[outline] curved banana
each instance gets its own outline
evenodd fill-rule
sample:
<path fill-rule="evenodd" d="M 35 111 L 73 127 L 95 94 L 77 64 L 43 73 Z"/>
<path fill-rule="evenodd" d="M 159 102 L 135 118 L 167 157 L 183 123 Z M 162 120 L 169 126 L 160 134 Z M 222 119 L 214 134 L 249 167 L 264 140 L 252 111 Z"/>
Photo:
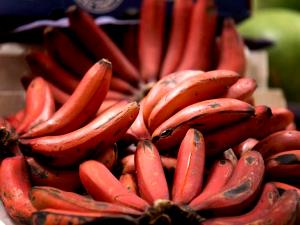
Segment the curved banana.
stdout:
<path fill-rule="evenodd" d="M 136 171 L 137 181 L 138 186 L 141 197 L 151 204 L 155 201 L 159 199 L 164 199 L 169 200 L 169 194 L 168 187 L 166 179 L 160 157 L 158 151 L 152 142 L 148 140 L 142 140 L 138 143 L 134 159 Z"/>
<path fill-rule="evenodd" d="M 22 135 L 23 138 L 35 137 L 47 135 L 52 134 L 61 134 L 69 132 L 74 130 L 78 128 L 92 116 L 95 114 L 102 102 L 108 90 L 112 72 L 111 63 L 104 59 L 103 59 L 93 65 L 87 72 L 76 89 L 64 105 L 48 120 L 29 130 L 26 134 Z"/>
<path fill-rule="evenodd" d="M 255 107 L 255 115 L 247 119 L 240 122 L 220 129 L 205 136 L 205 141 L 207 152 L 206 152 L 208 156 L 212 156 L 234 146 L 249 138 L 250 137 L 257 138 L 256 135 L 264 125 L 267 120 L 271 117 L 271 109 L 266 106 L 261 105 Z"/>
<path fill-rule="evenodd" d="M 184 204 L 188 203 L 196 196 L 200 193 L 202 186 L 203 178 L 204 174 L 205 158 L 205 147 L 203 135 L 199 131 L 195 129 L 189 129 L 186 134 L 180 146 L 177 157 L 177 163 L 174 176 L 172 194 L 172 201 L 178 204 Z"/>
<path fill-rule="evenodd" d="M 139 211 L 123 206 L 106 202 L 96 201 L 90 198 L 77 194 L 73 192 L 68 192 L 55 188 L 48 186 L 34 186 L 30 191 L 30 199 L 35 208 L 39 210 L 48 209 L 48 208 L 55 209 L 72 211 L 79 212 L 94 212 L 116 214 L 122 214 L 138 215 L 142 214 Z"/>
<path fill-rule="evenodd" d="M 103 164 L 110 170 L 112 170 L 117 161 L 118 155 L 117 146 L 115 145 L 111 145 L 104 149 L 99 149 L 99 152 L 94 154 L 94 156 L 92 156 L 93 159 Z"/>
<path fill-rule="evenodd" d="M 222 70 L 216 70 L 207 72 L 199 76 L 189 79 L 185 81 L 180 84 L 175 88 L 166 93 L 154 107 L 149 116 L 148 121 L 148 128 L 152 131 L 156 128 L 163 122 L 180 110 L 188 106 L 197 102 L 213 98 L 219 95 L 224 92 L 227 86 L 231 85 L 237 81 L 240 75 L 232 71 Z"/>
<path fill-rule="evenodd" d="M 193 77 L 197 77 L 204 73 L 203 71 L 197 70 L 183 70 L 185 71 L 175 72 L 161 79 L 156 83 L 154 85 L 150 90 L 146 97 L 145 96 L 144 111 L 143 113 L 144 117 L 144 121 L 146 121 L 147 122 L 151 112 L 155 106 L 161 99 L 161 98 L 184 81 L 189 79 Z"/>
<path fill-rule="evenodd" d="M 80 166 L 79 172 L 81 181 L 83 185 L 89 194 L 95 199 L 99 201 L 105 201 L 130 207 L 139 210 L 144 211 L 149 206 L 147 202 L 131 192 L 128 191 L 114 176 L 104 165 L 98 162 L 93 160 L 83 162 Z"/>
<path fill-rule="evenodd" d="M 152 134 L 152 139 L 155 144 L 161 149 L 170 148 L 179 144 L 185 134 L 190 127 L 195 128 L 204 133 L 206 133 L 212 130 L 233 124 L 241 120 L 254 115 L 254 107 L 242 101 L 235 99 L 223 98 L 218 99 L 214 99 L 198 102 L 184 108 L 169 118 L 156 128 Z"/>
<path fill-rule="evenodd" d="M 248 151 L 253 150 L 255 145 L 259 142 L 257 139 L 251 138 L 249 138 L 244 141 L 240 143 L 232 148 L 235 154 L 239 157 L 244 153 Z"/>
<path fill-rule="evenodd" d="M 239 216 L 226 217 L 222 217 L 210 219 L 207 220 L 202 223 L 204 225 L 241 225 L 250 224 L 258 219 L 262 218 L 268 214 L 271 210 L 274 205 L 279 198 L 279 193 L 277 189 L 274 184 L 270 183 L 266 183 L 263 190 L 259 200 L 258 201 L 255 207 L 250 211 L 249 212 Z"/>
<path fill-rule="evenodd" d="M 47 163 L 58 166 L 66 166 L 73 165 L 79 162 L 83 159 L 87 157 L 93 152 L 95 148 L 102 149 L 113 144 L 123 136 L 135 119 L 138 113 L 139 108 L 137 102 L 132 102 L 123 107 L 117 108 L 112 110 L 109 109 L 105 112 L 86 125 L 79 129 L 63 135 L 53 136 L 48 136 L 30 139 L 20 139 L 20 142 L 23 148 L 28 148 L 26 149 L 47 159 Z"/>
<path fill-rule="evenodd" d="M 195 205 L 202 205 L 205 200 L 214 195 L 222 190 L 228 181 L 231 177 L 234 170 L 234 167 L 230 161 L 225 159 L 223 159 L 215 161 L 211 168 L 206 182 L 204 187 L 202 191 L 198 196 L 194 198 L 190 204 Z"/>
<path fill-rule="evenodd" d="M 78 7 L 74 5 L 69 7 L 67 11 L 67 15 L 70 23 L 70 28 L 80 40 L 83 45 L 98 59 L 103 58 L 109 58 L 113 65 L 114 69 L 118 74 L 121 77 L 125 80 L 127 80 L 133 84 L 137 84 L 139 81 L 139 74 L 137 70 L 130 62 L 121 51 L 117 46 L 110 38 L 101 28 L 97 26 L 92 17 L 86 12 L 85 12 Z"/>
<path fill-rule="evenodd" d="M 245 101 L 246 100 L 250 98 L 253 94 L 256 88 L 257 88 L 257 84 L 256 81 L 252 78 L 246 77 L 242 77 L 235 83 L 229 87 L 222 97 L 227 98 L 233 98 Z"/>
<path fill-rule="evenodd" d="M 254 149 L 258 151 L 265 157 L 267 157 L 274 154 L 285 151 L 290 150 L 300 149 L 300 131 L 294 130 L 296 131 L 290 130 L 282 130 L 284 131 L 279 131 L 271 134 L 258 142 L 254 147 Z"/>
<path fill-rule="evenodd" d="M 78 190 L 79 187 L 80 189 L 80 181 L 79 177 L 78 168 L 76 169 L 59 169 L 51 168 L 42 164 L 32 157 L 27 157 L 26 161 L 28 165 L 30 178 L 34 186 L 49 186 L 67 191 L 74 191 Z"/>
<path fill-rule="evenodd" d="M 16 130 L 17 133 L 21 134 L 38 125 L 48 120 L 54 113 L 55 109 L 55 105 L 53 97 L 50 89 L 47 83 L 44 79 L 40 77 L 35 77 L 31 82 L 28 87 L 26 91 L 26 96 L 25 115 L 22 121 Z"/>
<path fill-rule="evenodd" d="M 29 198 L 29 193 L 31 186 L 28 172 L 26 162 L 23 156 L 16 156 L 12 157 L 6 158 L 1 162 L 0 177 L 0 187 L 1 199 L 8 214 L 14 221 L 20 224 L 28 224 L 32 213 L 36 211 Z"/>
<path fill-rule="evenodd" d="M 227 183 L 222 189 L 221 191 L 211 196 L 204 201 L 199 203 L 194 200 L 189 204 L 191 208 L 198 211 L 201 210 L 212 210 L 215 214 L 231 215 L 242 210 L 247 207 L 249 203 L 253 201 L 259 189 L 263 179 L 265 167 L 264 166 L 264 162 L 261 154 L 255 151 L 249 151 L 242 155 L 237 164 L 231 177 Z"/>
<path fill-rule="evenodd" d="M 136 179 L 134 175 L 129 173 L 124 173 L 126 174 L 122 174 L 119 179 L 120 183 L 130 192 L 135 193 L 133 194 L 138 194 L 137 184 L 136 183 Z"/>

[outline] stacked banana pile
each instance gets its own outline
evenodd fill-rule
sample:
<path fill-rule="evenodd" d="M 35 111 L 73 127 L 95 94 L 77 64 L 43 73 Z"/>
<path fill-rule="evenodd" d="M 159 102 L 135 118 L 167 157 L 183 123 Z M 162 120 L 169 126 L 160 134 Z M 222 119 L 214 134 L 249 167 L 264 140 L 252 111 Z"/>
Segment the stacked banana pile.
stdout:
<path fill-rule="evenodd" d="M 124 34 L 122 46 L 118 46 L 101 27 L 97 26 L 91 16 L 73 5 L 67 12 L 71 28 L 67 30 L 47 27 L 45 31 L 45 51 L 32 50 L 26 58 L 33 74 L 22 79 L 26 92 L 26 105 L 24 109 L 0 120 L 0 144 L 2 160 L 0 171 L 0 196 L 8 214 L 18 224 L 46 225 L 89 224 L 129 224 L 136 225 L 159 224 L 172 224 L 237 225 L 248 224 L 291 225 L 300 223 L 299 194 L 300 131 L 295 129 L 293 113 L 283 108 L 271 108 L 265 105 L 255 105 L 252 96 L 256 88 L 256 81 L 244 76 L 246 62 L 243 41 L 236 30 L 232 19 L 224 19 L 221 35 L 216 36 L 217 12 L 212 0 L 175 0 L 172 23 L 168 39 L 165 24 L 166 1 L 157 0 L 143 0 L 141 12 L 141 20 L 138 29 L 131 27 Z"/>

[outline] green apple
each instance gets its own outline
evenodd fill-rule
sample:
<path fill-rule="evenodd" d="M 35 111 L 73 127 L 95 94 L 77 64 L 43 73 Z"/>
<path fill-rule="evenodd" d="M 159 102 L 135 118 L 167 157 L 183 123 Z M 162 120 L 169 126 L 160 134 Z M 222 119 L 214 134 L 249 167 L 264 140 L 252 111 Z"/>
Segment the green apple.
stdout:
<path fill-rule="evenodd" d="M 240 24 L 238 28 L 240 32 L 244 37 L 255 38 L 267 38 L 275 42 L 275 45 L 267 49 L 269 53 L 270 85 L 271 86 L 281 87 L 284 91 L 286 97 L 288 101 L 293 101 L 300 102 L 300 14 L 296 11 L 280 8 L 270 8 L 266 9 L 257 10 L 251 17 Z"/>

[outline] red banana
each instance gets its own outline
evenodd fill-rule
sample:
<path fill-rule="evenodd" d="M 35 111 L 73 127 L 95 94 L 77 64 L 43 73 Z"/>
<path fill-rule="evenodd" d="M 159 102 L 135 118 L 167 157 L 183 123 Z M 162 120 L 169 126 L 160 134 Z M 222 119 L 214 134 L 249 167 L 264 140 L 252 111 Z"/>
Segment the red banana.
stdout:
<path fill-rule="evenodd" d="M 224 187 L 228 181 L 231 177 L 234 170 L 234 167 L 230 161 L 222 159 L 223 160 L 219 160 L 215 161 L 211 168 L 211 169 L 206 182 L 202 191 L 197 197 L 193 199 L 191 204 L 194 205 L 199 205 L 206 201 L 205 200 L 214 195 L 220 192 Z"/>
<path fill-rule="evenodd" d="M 26 59 L 33 73 L 36 73 L 44 77 L 45 79 L 50 81 L 56 84 L 65 91 L 69 92 L 67 93 L 72 93 L 78 85 L 79 81 L 75 78 L 57 63 L 50 55 L 46 53 L 41 51 L 36 50 L 31 52 L 26 56 Z"/>
<path fill-rule="evenodd" d="M 110 109 L 105 112 L 86 125 L 79 129 L 64 135 L 52 136 L 48 136 L 30 139 L 21 139 L 20 141 L 24 148 L 26 148 L 34 153 L 44 156 L 48 161 L 47 163 L 58 166 L 62 166 L 73 165 L 79 162 L 93 152 L 96 147 L 102 149 L 111 145 L 121 138 L 136 118 L 139 108 L 136 102 L 132 102 L 123 107 L 118 108 L 111 110 Z"/>
<path fill-rule="evenodd" d="M 21 109 L 15 113 L 9 115 L 5 117 L 5 119 L 15 130 L 19 126 L 23 119 L 25 115 L 25 109 Z"/>
<path fill-rule="evenodd" d="M 100 149 L 98 154 L 96 153 L 94 157 L 91 157 L 95 160 L 103 164 L 110 170 L 112 170 L 117 161 L 118 155 L 117 147 L 116 145 L 113 145 L 109 146 L 105 149 Z"/>
<path fill-rule="evenodd" d="M 85 122 L 95 115 L 105 96 L 108 90 L 112 72 L 111 63 L 104 59 L 103 59 L 93 65 L 87 72 L 76 89 L 64 105 L 48 120 L 44 122 L 33 128 L 23 135 L 24 138 L 35 137 L 52 134 L 61 134 L 69 132 L 74 130 L 78 128 Z"/>
<path fill-rule="evenodd" d="M 296 131 L 282 130 L 284 131 L 279 131 L 275 133 L 271 134 L 258 142 L 253 148 L 258 151 L 265 157 L 278 153 L 289 150 L 300 149 L 300 131 L 294 130 Z"/>
<path fill-rule="evenodd" d="M 152 134 L 152 139 L 155 144 L 161 149 L 167 149 L 175 146 L 179 144 L 185 134 L 190 127 L 196 128 L 203 133 L 207 133 L 207 132 L 233 124 L 248 117 L 253 116 L 254 112 L 254 107 L 242 101 L 235 99 L 223 98 L 218 99 L 214 99 L 203 101 L 198 102 L 184 108 L 170 117 L 154 130 Z"/>
<path fill-rule="evenodd" d="M 203 135 L 199 131 L 195 129 L 189 129 L 186 134 L 180 146 L 177 157 L 177 163 L 175 171 L 173 184 L 172 195 L 172 201 L 178 204 L 184 204 L 188 203 L 196 196 L 200 193 L 202 187 L 202 183 L 204 174 L 205 156 L 205 147 Z"/>
<path fill-rule="evenodd" d="M 187 39 L 183 56 L 180 64 L 177 70 L 198 69 L 206 71 L 210 69 L 212 61 L 212 53 L 213 45 L 215 38 L 216 27 L 217 19 L 217 12 L 213 0 L 200 0 L 202 1 L 197 1 L 193 7 L 192 15 L 191 16 Z"/>
<path fill-rule="evenodd" d="M 166 5 L 166 1 L 156 0 L 144 0 L 141 5 L 140 14 L 140 20 L 138 42 L 138 52 L 139 58 L 140 70 L 142 77 L 145 82 L 149 82 L 157 80 L 159 73 L 160 66 L 163 53 L 164 35 L 165 25 Z"/>
<path fill-rule="evenodd" d="M 242 142 L 250 137 L 256 138 L 255 134 L 256 135 L 264 125 L 264 124 L 271 116 L 271 109 L 266 106 L 261 105 L 255 107 L 255 116 L 249 118 L 245 120 L 240 122 L 220 129 L 216 131 L 205 136 L 205 142 L 207 151 L 206 152 L 208 156 L 212 156 L 217 154 Z M 215 141 L 219 139 L 221 141 Z"/>
<path fill-rule="evenodd" d="M 240 74 L 240 75 L 244 75 L 246 68 L 246 56 L 244 52 L 244 45 L 242 37 L 239 34 L 234 23 L 234 20 L 230 18 L 225 18 L 223 24 L 223 28 L 222 33 L 220 39 L 220 52 L 219 61 L 217 67 L 219 69 L 225 69 L 232 70 Z"/>
<path fill-rule="evenodd" d="M 264 174 L 264 162 L 262 157 L 259 152 L 253 151 L 249 151 L 242 155 L 231 177 L 227 183 L 222 189 L 221 191 L 211 196 L 204 201 L 200 202 L 200 203 L 194 200 L 188 205 L 193 209 L 198 211 L 201 210 L 212 210 L 218 214 L 227 214 L 229 215 L 234 213 L 239 212 L 248 206 L 250 202 L 254 200 L 262 182 Z"/>
<path fill-rule="evenodd" d="M 254 208 L 250 211 L 249 212 L 242 215 L 229 217 L 223 217 L 215 218 L 207 220 L 202 223 L 204 225 L 243 225 L 248 224 L 250 225 L 252 222 L 265 216 L 269 213 L 276 202 L 279 198 L 279 193 L 274 184 L 270 183 L 265 184 L 265 185 L 259 200 Z"/>
<path fill-rule="evenodd" d="M 29 173 L 31 181 L 34 186 L 49 186 L 67 191 L 76 191 L 81 186 L 79 177 L 78 168 L 76 169 L 57 169 L 46 166 L 36 160 L 32 157 L 26 158 L 26 159 L 29 169 Z"/>
<path fill-rule="evenodd" d="M 163 77 L 168 75 L 171 73 L 175 72 L 180 62 L 185 49 L 185 47 L 189 26 L 191 14 L 193 7 L 193 0 L 175 0 L 174 2 L 172 16 L 172 22 L 170 34 L 170 38 L 166 54 L 163 61 L 160 77 Z"/>
<path fill-rule="evenodd" d="M 54 113 L 55 109 L 55 105 L 53 97 L 50 89 L 47 83 L 44 79 L 40 77 L 35 77 L 31 82 L 26 91 L 26 99 L 25 114 L 23 119 L 16 130 L 16 132 L 20 134 L 25 133 L 30 129 L 48 120 Z"/>
<path fill-rule="evenodd" d="M 129 173 L 124 173 L 126 174 L 122 174 L 119 179 L 120 182 L 128 191 L 133 193 L 136 194 L 138 193 L 137 187 L 136 180 L 134 175 Z"/>
<path fill-rule="evenodd" d="M 108 58 L 112 63 L 115 71 L 123 78 L 134 84 L 138 83 L 139 79 L 139 75 L 136 69 L 116 45 L 110 38 L 101 28 L 97 26 L 92 17 L 78 7 L 76 6 L 71 6 L 67 11 L 67 15 L 69 19 L 70 24 L 70 28 L 78 37 L 82 43 L 82 44 L 86 46 L 89 51 L 93 53 L 96 58 Z"/>
<path fill-rule="evenodd" d="M 244 153 L 248 151 L 253 150 L 254 146 L 258 143 L 258 140 L 253 138 L 249 138 L 244 141 L 240 143 L 232 148 L 235 154 L 239 157 Z"/>
<path fill-rule="evenodd" d="M 1 199 L 5 207 L 6 211 L 13 220 L 19 224 L 28 224 L 32 213 L 36 210 L 32 204 L 29 198 L 29 193 L 31 186 L 28 172 L 26 162 L 23 156 L 16 156 L 12 157 L 6 158 L 1 162 L 0 177 L 0 181 Z"/>
<path fill-rule="evenodd" d="M 66 67 L 74 73 L 79 76 L 83 76 L 90 67 L 94 64 L 92 60 L 88 58 L 73 39 L 66 34 L 61 30 L 57 28 L 50 27 L 46 27 L 44 31 L 44 35 L 45 45 L 47 50 L 52 56 L 52 57 L 56 59 Z"/>
<path fill-rule="evenodd" d="M 137 182 L 139 189 L 141 197 L 151 204 L 155 202 L 156 200 L 161 199 L 169 199 L 169 194 L 168 187 L 166 179 L 160 157 L 158 151 L 152 142 L 148 140 L 141 140 L 138 144 L 135 154 L 134 158 L 137 178 Z"/>
<path fill-rule="evenodd" d="M 114 176 L 104 165 L 98 162 L 93 160 L 83 162 L 80 166 L 79 172 L 81 181 L 83 185 L 89 194 L 95 199 L 101 201 L 105 201 L 122 205 L 130 207 L 135 209 L 144 211 L 148 207 L 148 203 L 144 200 L 140 198 L 136 195 L 128 191 Z"/>
<path fill-rule="evenodd" d="M 47 83 L 49 87 L 54 99 L 57 103 L 61 105 L 65 104 L 70 97 L 71 96 L 50 82 L 47 81 Z"/>
<path fill-rule="evenodd" d="M 41 210 L 50 208 L 55 209 L 71 211 L 80 212 L 97 212 L 102 213 L 121 214 L 125 214 L 138 215 L 141 213 L 138 211 L 127 207 L 105 202 L 96 201 L 90 198 L 77 194 L 73 192 L 68 192 L 55 188 L 47 186 L 36 186 L 31 189 L 30 194 L 30 198 L 32 203 L 36 209 Z"/>
<path fill-rule="evenodd" d="M 194 103 L 205 100 L 213 98 L 223 93 L 227 86 L 231 85 L 237 81 L 239 77 L 239 75 L 232 71 L 220 70 L 216 70 L 214 71 L 210 71 L 205 73 L 200 76 L 189 79 L 183 82 L 163 96 L 159 102 L 155 105 L 150 114 L 148 120 L 148 126 L 152 131 L 160 125 L 160 124 L 180 110 Z"/>

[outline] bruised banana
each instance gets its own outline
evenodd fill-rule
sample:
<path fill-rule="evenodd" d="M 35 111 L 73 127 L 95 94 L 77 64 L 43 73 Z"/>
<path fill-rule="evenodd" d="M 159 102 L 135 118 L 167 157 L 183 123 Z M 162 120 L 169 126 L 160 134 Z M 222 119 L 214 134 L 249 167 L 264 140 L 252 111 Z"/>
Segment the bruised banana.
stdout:
<path fill-rule="evenodd" d="M 202 187 L 202 183 L 204 174 L 205 156 L 205 147 L 203 135 L 199 131 L 195 129 L 189 129 L 184 138 L 181 144 L 178 152 L 176 169 L 175 170 L 173 185 L 172 194 L 172 201 L 178 204 L 184 204 L 188 203 L 196 196 L 200 193 Z"/>
<path fill-rule="evenodd" d="M 105 96 L 108 90 L 112 74 L 112 70 L 110 61 L 103 59 L 93 65 L 86 73 L 73 93 L 67 101 L 50 119 L 29 130 L 29 131 L 21 136 L 24 138 L 29 138 L 43 136 L 51 134 L 62 134 L 67 133 L 79 128 L 81 125 L 95 115 Z"/>
<path fill-rule="evenodd" d="M 239 75 L 233 71 L 223 70 L 215 70 L 204 73 L 200 76 L 189 79 L 185 81 L 178 85 L 163 96 L 154 107 L 151 112 L 148 119 L 147 123 L 151 132 L 155 129 L 163 122 L 180 110 L 188 106 L 197 102 L 217 97 L 218 96 L 225 91 L 226 87 L 233 84 L 239 79 Z"/>
<path fill-rule="evenodd" d="M 227 183 L 221 190 L 221 191 L 200 202 L 196 199 L 192 201 L 189 205 L 192 209 L 199 211 L 200 210 L 211 210 L 217 214 L 225 214 L 229 215 L 234 213 L 239 212 L 249 205 L 255 198 L 263 179 L 265 167 L 264 166 L 264 162 L 262 157 L 259 152 L 253 151 L 249 151 L 244 154 L 239 160 L 230 179 Z"/>
<path fill-rule="evenodd" d="M 78 168 L 76 169 L 61 169 L 63 168 L 57 169 L 48 167 L 39 162 L 34 158 L 33 157 L 30 157 L 26 158 L 26 162 L 27 162 L 30 174 L 30 178 L 34 186 L 52 186 L 52 187 L 61 189 L 67 191 L 76 191 L 80 186 L 80 181 L 79 177 Z"/>
<path fill-rule="evenodd" d="M 95 199 L 99 201 L 105 201 L 126 206 L 142 211 L 149 207 L 149 204 L 144 200 L 133 193 L 128 191 L 115 177 L 104 165 L 98 162 L 93 160 L 83 162 L 80 166 L 79 172 L 81 181 L 83 185 L 89 194 Z"/>
<path fill-rule="evenodd" d="M 239 157 L 244 153 L 248 151 L 253 150 L 254 146 L 259 142 L 257 139 L 253 138 L 249 138 L 244 141 L 240 143 L 232 148 L 235 154 Z"/>
<path fill-rule="evenodd" d="M 300 149 L 300 131 L 288 130 L 282 130 L 284 131 L 279 131 L 268 136 L 258 142 L 254 147 L 254 149 L 258 151 L 265 157 L 267 157 L 274 154 L 285 151 L 290 150 Z"/>
<path fill-rule="evenodd" d="M 160 149 L 169 148 L 175 146 L 180 142 L 187 131 L 191 127 L 195 128 L 204 133 L 236 122 L 243 119 L 254 115 L 254 107 L 247 103 L 236 99 L 224 98 L 219 98 L 198 102 L 186 107 L 175 114 L 168 119 L 159 126 L 155 130 L 152 135 L 152 139 L 154 143 L 158 145 Z"/>
<path fill-rule="evenodd" d="M 8 214 L 13 220 L 19 224 L 28 224 L 32 213 L 36 211 L 29 198 L 29 193 L 31 186 L 29 176 L 25 159 L 23 156 L 16 156 L 12 157 L 6 158 L 1 162 L 0 177 L 0 181 L 1 199 Z"/>
<path fill-rule="evenodd" d="M 112 225 L 116 224 L 133 225 L 137 225 L 134 218 L 129 216 L 121 215 L 116 215 L 107 213 L 91 212 L 80 212 L 63 210 L 51 209 L 44 209 L 46 210 L 41 210 L 34 213 L 31 218 L 31 225 L 71 225 L 69 224 L 76 225 L 85 225 L 89 224 L 102 225 Z"/>
<path fill-rule="evenodd" d="M 37 210 L 41 210 L 49 208 L 56 209 L 71 211 L 80 212 L 94 212 L 116 214 L 121 214 L 140 215 L 139 211 L 120 205 L 104 202 L 96 201 L 90 198 L 77 194 L 73 192 L 68 192 L 55 188 L 48 186 L 36 186 L 31 189 L 30 194 L 30 199 L 32 203 Z"/>
<path fill-rule="evenodd" d="M 64 135 L 52 136 L 48 136 L 30 139 L 21 139 L 20 142 L 22 147 L 27 150 L 44 157 L 47 159 L 49 164 L 57 166 L 65 166 L 74 165 L 90 155 L 96 147 L 100 149 L 110 146 L 122 137 L 135 119 L 138 113 L 139 107 L 136 102 L 132 102 L 123 107 L 112 109 L 114 110 L 108 110 L 83 127 L 79 129 Z"/>
<path fill-rule="evenodd" d="M 266 183 L 263 190 L 259 200 L 258 201 L 256 205 L 252 210 L 245 214 L 238 216 L 226 217 L 222 217 L 210 219 L 207 220 L 202 223 L 204 225 L 242 225 L 247 224 L 252 222 L 265 216 L 270 212 L 275 203 L 279 198 L 279 193 L 275 185 L 271 183 Z"/>
<path fill-rule="evenodd" d="M 233 164 L 228 160 L 224 159 L 222 159 L 214 162 L 211 169 L 209 174 L 205 185 L 201 193 L 193 199 L 193 204 L 200 204 L 206 200 L 208 198 L 220 192 L 224 187 L 233 174 L 234 168 Z"/>
<path fill-rule="evenodd" d="M 279 179 L 277 178 L 285 179 L 289 178 L 293 179 L 298 180 L 300 176 L 300 150 L 288 150 L 290 151 L 286 151 L 275 154 L 271 156 L 266 159 L 266 172 L 269 177 L 273 179 Z"/>
<path fill-rule="evenodd" d="M 142 140 L 138 143 L 134 159 L 136 171 L 137 181 L 138 186 L 141 197 L 151 204 L 155 201 L 159 199 L 164 199 L 169 200 L 169 194 L 168 187 L 166 179 L 160 157 L 159 153 L 155 145 L 148 140 Z"/>

